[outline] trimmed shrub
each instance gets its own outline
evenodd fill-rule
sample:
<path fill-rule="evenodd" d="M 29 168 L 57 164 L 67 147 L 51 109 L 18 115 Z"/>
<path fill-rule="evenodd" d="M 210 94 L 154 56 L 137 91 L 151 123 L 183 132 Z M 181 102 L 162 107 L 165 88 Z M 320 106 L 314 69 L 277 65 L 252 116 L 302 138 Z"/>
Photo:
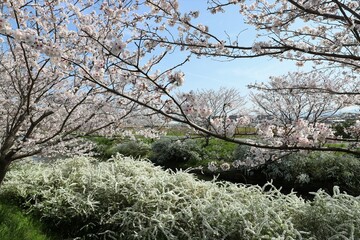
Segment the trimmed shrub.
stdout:
<path fill-rule="evenodd" d="M 101 162 L 88 158 L 79 158 L 60 161 L 52 164 L 20 162 L 11 169 L 0 191 L 1 195 L 13 199 L 22 200 L 23 206 L 46 222 L 46 224 L 63 233 L 64 238 L 105 239 L 255 239 L 360 239 L 360 199 L 336 191 L 333 197 L 321 191 L 317 193 L 313 202 L 305 201 L 294 194 L 284 195 L 269 184 L 264 187 L 239 185 L 223 182 L 206 182 L 197 180 L 190 174 L 183 172 L 173 173 L 154 166 L 149 162 L 118 156 L 107 162 Z"/>
<path fill-rule="evenodd" d="M 245 160 L 246 158 L 250 153 L 250 148 L 251 148 L 250 146 L 242 145 L 237 145 L 237 146 L 234 151 L 233 154 L 233 159 L 236 160 Z"/>
<path fill-rule="evenodd" d="M 108 156 L 112 156 L 117 154 L 117 153 L 121 154 L 125 156 L 140 157 L 146 157 L 149 153 L 151 149 L 149 145 L 142 142 L 136 141 L 129 141 L 127 142 L 121 143 L 108 149 L 106 152 Z"/>
<path fill-rule="evenodd" d="M 125 140 L 121 140 L 124 141 L 120 143 L 121 139 L 109 139 L 105 137 L 98 136 L 88 137 L 89 139 L 96 144 L 96 148 L 93 150 L 96 152 L 96 156 L 101 159 L 106 160 L 119 153 L 125 156 L 142 157 L 146 157 L 149 153 L 151 151 L 151 147 L 147 144 L 143 142 L 139 141 Z"/>
<path fill-rule="evenodd" d="M 86 138 L 96 144 L 96 146 L 93 150 L 95 153 L 96 157 L 105 160 L 110 159 L 112 155 L 117 154 L 111 150 L 115 145 L 117 142 L 118 141 L 114 139 L 110 139 L 102 136 L 91 136 Z"/>
<path fill-rule="evenodd" d="M 152 153 L 150 157 L 150 160 L 157 165 L 163 166 L 167 168 L 171 168 L 174 169 L 184 164 L 189 161 L 195 162 L 201 160 L 201 148 L 195 140 L 187 139 L 189 140 L 179 140 L 171 138 L 162 138 L 152 144 Z"/>
<path fill-rule="evenodd" d="M 327 186 L 320 186 L 325 183 L 332 183 L 341 187 L 341 189 L 352 195 L 360 195 L 360 163 L 359 158 L 349 154 L 318 153 L 302 154 L 298 153 L 287 156 L 280 163 L 273 163 L 268 165 L 266 171 L 270 178 L 276 179 L 281 178 L 289 182 L 293 182 L 300 185 L 318 185 L 323 188 Z"/>

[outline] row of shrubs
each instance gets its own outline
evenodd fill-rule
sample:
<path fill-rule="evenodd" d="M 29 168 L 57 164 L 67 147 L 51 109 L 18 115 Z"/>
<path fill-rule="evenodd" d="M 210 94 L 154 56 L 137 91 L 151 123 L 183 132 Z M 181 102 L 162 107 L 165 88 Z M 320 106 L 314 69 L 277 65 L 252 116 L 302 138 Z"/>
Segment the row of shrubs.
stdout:
<path fill-rule="evenodd" d="M 248 167 L 244 166 L 239 169 L 234 169 L 231 163 L 235 160 L 245 159 L 249 154 L 249 146 L 237 145 L 219 140 L 212 139 L 207 147 L 202 146 L 203 142 L 199 139 L 182 139 L 166 137 L 149 144 L 141 141 L 131 141 L 115 144 L 113 143 L 99 144 L 102 149 L 103 156 L 107 159 L 118 153 L 128 156 L 139 157 L 147 157 L 154 163 L 163 167 L 173 169 L 203 166 L 206 173 L 208 163 L 213 162 L 218 166 L 218 172 L 208 172 L 208 175 L 220 174 L 220 178 L 225 175 L 224 179 L 233 181 L 252 182 L 248 174 L 257 174 L 263 176 L 263 181 L 267 181 L 274 180 L 275 184 L 280 187 L 278 183 L 287 185 L 289 189 L 294 188 L 300 191 L 300 189 L 313 191 L 321 188 L 331 192 L 334 185 L 339 185 L 343 190 L 352 195 L 360 195 L 360 163 L 359 158 L 349 154 L 319 152 L 305 153 L 295 153 L 285 157 L 280 161 L 265 164 L 259 168 Z M 232 173 L 221 174 L 223 162 L 231 167 Z M 240 174 L 245 177 L 239 177 Z M 235 176 L 228 176 L 231 174 Z"/>
<path fill-rule="evenodd" d="M 281 179 L 284 181 L 292 183 L 298 186 L 311 186 L 314 188 L 325 188 L 327 184 L 334 184 L 340 186 L 342 190 L 352 195 L 356 196 L 360 195 L 360 159 L 353 155 L 347 154 L 319 152 L 313 152 L 306 154 L 294 154 L 284 158 L 282 161 L 268 164 L 264 170 L 269 178 L 276 180 L 277 179 Z"/>
<path fill-rule="evenodd" d="M 226 142 L 221 140 L 212 139 L 206 147 L 204 147 L 204 139 L 193 139 L 181 137 L 166 137 L 150 142 L 138 140 L 126 140 L 112 139 L 112 140 L 102 137 L 94 137 L 90 139 L 97 144 L 96 152 L 101 159 L 106 160 L 117 154 L 121 154 L 125 156 L 148 158 L 156 164 L 169 168 L 190 167 L 196 166 L 200 164 L 212 161 L 233 161 L 238 158 L 238 154 L 235 150 L 237 145 L 233 143 Z"/>
<path fill-rule="evenodd" d="M 251 186 L 221 182 L 196 180 L 191 174 L 182 171 L 174 173 L 169 170 L 165 171 L 149 162 L 118 155 L 106 162 L 88 158 L 76 158 L 49 163 L 19 162 L 12 167 L 0 189 L 0 196 L 20 205 L 33 215 L 38 217 L 50 228 L 61 234 L 63 239 L 71 238 L 88 239 L 245 239 L 360 239 L 360 198 L 340 193 L 336 187 L 334 197 L 322 191 L 316 193 L 313 201 L 306 201 L 293 194 L 283 195 L 269 183 L 265 187 Z"/>

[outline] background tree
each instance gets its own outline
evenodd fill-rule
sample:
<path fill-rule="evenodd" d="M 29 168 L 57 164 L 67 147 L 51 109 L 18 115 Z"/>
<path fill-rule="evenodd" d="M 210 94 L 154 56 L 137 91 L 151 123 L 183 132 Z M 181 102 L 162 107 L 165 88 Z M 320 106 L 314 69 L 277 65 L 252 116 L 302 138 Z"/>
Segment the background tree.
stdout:
<path fill-rule="evenodd" d="M 287 84 L 286 89 L 296 89 L 307 92 L 330 94 L 327 98 L 342 98 L 344 102 L 351 105 L 358 104 L 359 86 L 358 76 L 359 14 L 359 3 L 355 1 L 262 1 L 251 2 L 243 1 L 227 1 L 209 0 L 209 9 L 213 14 L 224 13 L 233 6 L 239 9 L 246 23 L 257 29 L 257 36 L 251 46 L 240 45 L 242 34 L 235 36 L 228 35 L 228 38 L 224 39 L 210 31 L 211 27 L 204 24 L 196 25 L 189 20 L 177 19 L 184 28 L 179 28 L 179 38 L 152 38 L 156 42 L 179 46 L 184 50 L 190 51 L 199 57 L 208 56 L 231 59 L 243 59 L 255 57 L 268 56 L 295 61 L 296 65 L 300 67 L 305 65 L 313 67 L 312 72 L 319 75 L 330 76 L 326 81 L 311 82 L 304 86 Z M 285 150 L 300 149 L 319 150 L 324 151 L 333 149 L 324 147 L 324 140 L 332 137 L 333 134 L 325 124 L 314 125 L 305 121 L 300 121 L 291 127 L 292 131 L 291 139 L 286 135 L 281 134 L 285 139 L 276 139 L 273 133 L 276 127 L 273 123 L 269 123 L 262 133 L 268 147 Z M 320 132 L 323 134 L 321 143 L 312 142 L 312 137 Z M 257 147 L 268 148 L 262 144 L 256 144 Z M 194 32 L 184 30 L 188 29 L 198 29 Z M 343 149 L 339 151 L 347 152 Z M 331 74 L 335 71 L 336 75 Z M 278 129 L 278 133 L 282 131 Z"/>
<path fill-rule="evenodd" d="M 257 30 L 257 35 L 250 47 L 241 45 L 241 34 L 234 37 L 230 35 L 225 39 L 211 32 L 211 27 L 204 24 L 196 24 L 192 17 L 200 14 L 196 12 L 182 13 L 168 1 L 147 1 L 153 8 L 153 14 L 160 18 L 171 19 L 171 24 L 163 26 L 172 34 L 168 36 L 161 34 L 162 30 L 154 29 L 155 34 L 145 36 L 148 40 L 160 45 L 177 47 L 181 50 L 190 52 L 198 57 L 214 57 L 234 59 L 268 56 L 295 61 L 297 66 L 301 67 L 306 63 L 313 64 L 313 71 L 321 75 L 326 75 L 328 71 L 335 71 L 339 69 L 337 77 L 331 76 L 327 81 L 305 86 L 286 86 L 288 88 L 342 95 L 342 98 L 347 98 L 347 103 L 354 104 L 357 98 L 349 95 L 358 95 L 356 73 L 357 65 L 353 62 L 358 58 L 357 41 L 357 30 L 353 31 L 353 22 L 357 23 L 358 16 L 357 12 L 358 4 L 353 1 L 257 1 L 252 3 L 244 1 L 216 1 L 209 0 L 209 10 L 214 14 L 221 12 L 226 14 L 226 9 L 233 6 L 239 9 L 247 24 L 254 26 Z M 326 141 L 334 135 L 331 129 L 325 124 L 313 124 L 303 120 L 296 123 L 291 128 L 291 136 L 282 134 L 285 129 L 278 129 L 274 123 L 269 123 L 264 129 L 260 131 L 262 139 L 256 143 L 230 138 L 224 134 L 215 133 L 217 137 L 242 144 L 265 149 L 274 149 L 290 151 L 297 150 L 340 151 L 358 154 L 355 150 L 326 147 Z M 188 124 L 198 130 L 207 133 L 206 129 L 202 129 L 191 121 L 185 115 L 193 112 L 178 112 Z M 173 26 L 177 27 L 177 35 L 171 30 Z M 338 84 L 342 88 L 335 88 Z M 339 42 L 339 37 L 343 40 Z M 272 134 L 277 131 L 277 135 Z"/>
<path fill-rule="evenodd" d="M 183 106 L 184 110 L 196 113 L 197 114 L 188 114 L 188 117 L 192 117 L 191 121 L 204 128 L 209 131 L 212 131 L 218 134 L 224 135 L 234 134 L 237 129 L 231 129 L 245 124 L 250 120 L 243 116 L 246 111 L 245 106 L 245 99 L 236 88 L 231 88 L 221 87 L 217 90 L 209 89 L 204 89 L 195 91 L 188 94 L 181 93 L 177 94 L 178 100 L 180 102 L 186 102 Z M 204 133 L 205 141 L 204 147 L 208 146 L 211 135 Z M 193 104 L 187 103 L 186 104 L 187 98 L 194 98 Z M 222 126 L 220 126 L 216 123 L 221 119 L 227 119 L 226 121 L 222 121 Z"/>
<path fill-rule="evenodd" d="M 314 124 L 318 122 L 323 122 L 330 117 L 334 116 L 339 110 L 346 106 L 346 99 L 345 99 L 338 95 L 332 95 L 323 92 L 305 91 L 293 87 L 295 86 L 304 87 L 318 83 L 331 78 L 329 75 L 324 76 L 314 73 L 294 72 L 296 73 L 290 73 L 284 76 L 275 77 L 271 77 L 268 83 L 255 84 L 248 86 L 256 91 L 251 93 L 251 98 L 252 102 L 258 109 L 258 113 L 267 115 L 275 122 L 283 126 L 291 125 L 301 119 L 308 121 L 310 123 Z"/>

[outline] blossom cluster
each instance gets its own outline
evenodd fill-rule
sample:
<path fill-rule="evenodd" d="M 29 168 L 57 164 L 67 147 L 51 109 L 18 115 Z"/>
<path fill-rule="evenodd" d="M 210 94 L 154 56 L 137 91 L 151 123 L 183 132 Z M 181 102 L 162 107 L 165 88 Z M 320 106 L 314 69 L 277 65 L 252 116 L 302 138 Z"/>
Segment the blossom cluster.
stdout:
<path fill-rule="evenodd" d="M 210 118 L 210 122 L 213 133 L 214 132 L 217 134 L 224 136 L 232 137 L 235 133 L 236 129 L 239 125 L 237 119 L 223 118 L 219 117 L 215 117 L 211 119 Z"/>
<path fill-rule="evenodd" d="M 211 162 L 209 163 L 208 164 L 207 169 L 212 172 L 215 172 L 219 170 L 220 169 L 222 171 L 227 171 L 231 169 L 231 165 L 230 164 L 226 162 L 222 163 L 219 166 L 217 162 Z"/>
<path fill-rule="evenodd" d="M 328 138 L 334 137 L 334 133 L 331 127 L 324 123 L 312 123 L 302 119 L 300 119 L 293 124 L 286 126 L 278 126 L 266 123 L 259 124 L 257 127 L 259 136 L 260 135 L 266 140 L 272 141 L 275 146 L 290 146 L 307 147 L 311 147 L 320 146 L 327 142 Z"/>
<path fill-rule="evenodd" d="M 360 138 L 360 120 L 356 120 L 354 125 L 351 126 L 347 129 L 345 130 L 351 134 L 351 136 L 352 136 L 357 139 Z"/>
<path fill-rule="evenodd" d="M 185 76 L 183 72 L 179 71 L 172 73 L 169 75 L 169 82 L 175 85 L 176 86 L 182 86 L 183 84 L 185 79 L 184 78 Z"/>
<path fill-rule="evenodd" d="M 123 52 L 126 47 L 126 43 L 124 42 L 120 39 L 113 39 L 111 43 L 110 50 L 111 53 L 117 56 L 118 55 Z"/>
<path fill-rule="evenodd" d="M 201 104 L 201 99 L 196 98 L 193 91 L 188 93 L 182 94 L 182 96 L 180 96 L 183 101 L 181 107 L 184 113 L 195 118 L 201 117 L 202 118 L 206 118 L 210 116 L 212 112 L 211 108 L 207 106 L 205 105 L 207 104 Z"/>
<path fill-rule="evenodd" d="M 11 30 L 11 26 L 9 22 L 1 15 L 1 12 L 0 15 L 0 33 L 5 34 L 9 33 Z"/>
<path fill-rule="evenodd" d="M 16 29 L 18 30 L 13 30 L 11 34 L 17 41 L 22 42 L 23 42 L 32 48 L 36 50 L 38 50 L 50 57 L 58 57 L 60 54 L 60 50 L 58 46 L 50 41 L 38 36 L 35 30 L 31 29 L 21 30 L 23 29 Z"/>

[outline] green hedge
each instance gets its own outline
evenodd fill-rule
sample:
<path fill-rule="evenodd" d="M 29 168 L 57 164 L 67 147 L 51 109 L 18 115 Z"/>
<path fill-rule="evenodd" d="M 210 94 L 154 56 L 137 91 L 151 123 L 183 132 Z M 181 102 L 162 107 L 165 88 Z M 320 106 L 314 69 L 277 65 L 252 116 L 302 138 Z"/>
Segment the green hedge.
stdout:
<path fill-rule="evenodd" d="M 39 217 L 50 227 L 62 233 L 64 238 L 81 237 L 87 239 L 234 239 L 360 239 L 360 198 L 339 193 L 335 188 L 335 195 L 331 196 L 321 191 L 317 192 L 313 201 L 306 201 L 292 194 L 284 195 L 270 185 L 265 186 L 266 191 L 257 186 L 238 185 L 224 182 L 208 182 L 196 180 L 192 175 L 184 172 L 173 173 L 154 166 L 151 162 L 136 160 L 130 158 L 117 156 L 106 162 L 101 162 L 88 158 L 78 158 L 61 161 L 52 164 L 25 162 L 20 162 L 12 167 L 0 191 L 0 195 L 21 203 L 31 212 Z"/>
<path fill-rule="evenodd" d="M 267 165 L 266 172 L 270 178 L 277 179 L 283 179 L 284 181 L 291 182 L 295 185 L 302 185 L 317 186 L 322 188 L 326 188 L 326 184 L 333 184 L 341 186 L 341 190 L 345 191 L 350 194 L 355 196 L 360 195 L 360 159 L 350 154 L 328 153 L 314 152 L 309 154 L 304 154 L 296 153 L 286 157 L 280 162 Z"/>
<path fill-rule="evenodd" d="M 171 169 L 179 168 L 188 162 L 199 162 L 201 159 L 201 154 L 202 150 L 196 141 L 191 139 L 183 139 L 171 138 L 167 137 L 156 141 L 152 144 L 151 149 L 152 147 L 152 152 L 149 159 L 157 165 L 163 166 L 167 168 L 173 168 Z"/>

